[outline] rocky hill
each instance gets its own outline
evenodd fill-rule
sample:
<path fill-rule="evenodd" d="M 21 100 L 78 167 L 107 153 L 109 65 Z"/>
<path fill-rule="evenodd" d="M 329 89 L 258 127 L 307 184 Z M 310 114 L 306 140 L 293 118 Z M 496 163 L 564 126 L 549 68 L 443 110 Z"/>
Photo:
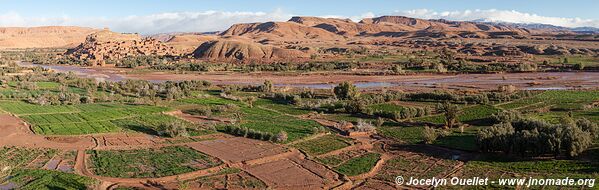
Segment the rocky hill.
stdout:
<path fill-rule="evenodd" d="M 452 33 L 457 34 L 478 32 L 487 34 L 476 37 L 488 37 L 500 33 L 504 35 L 515 36 L 522 36 L 530 34 L 530 30 L 499 24 L 495 24 L 439 20 L 427 20 L 398 16 L 383 16 L 381 17 L 364 19 L 359 22 L 354 22 L 348 19 L 321 18 L 313 17 L 294 17 L 286 22 L 272 22 L 260 23 L 238 24 L 234 25 L 227 30 L 221 33 L 222 36 L 245 36 L 253 39 L 274 41 L 278 40 L 289 41 L 323 41 L 338 40 L 372 36 L 405 37 L 422 36 L 421 33 Z M 442 37 L 446 35 L 436 35 Z"/>
<path fill-rule="evenodd" d="M 356 48 L 362 44 L 377 45 L 380 41 L 395 42 L 399 40 L 423 38 L 445 39 L 466 38 L 477 38 L 481 39 L 494 38 L 523 39 L 530 35 L 530 31 L 526 29 L 499 24 L 449 21 L 445 20 L 427 20 L 396 16 L 382 16 L 382 17 L 362 19 L 359 23 L 348 19 L 309 17 L 294 17 L 285 22 L 273 22 L 236 24 L 216 36 L 204 37 L 184 35 L 180 36 L 174 36 L 168 43 L 181 47 L 185 45 L 184 51 L 189 51 L 189 44 L 200 46 L 193 51 L 193 57 L 211 60 L 237 60 L 247 62 L 251 60 L 286 60 L 291 59 L 295 60 L 304 59 L 323 52 L 327 53 L 331 49 L 341 49 Z"/>
<path fill-rule="evenodd" d="M 126 57 L 145 56 L 169 56 L 180 55 L 173 48 L 153 38 L 143 38 L 137 34 L 124 34 L 112 32 L 108 30 L 104 30 L 88 35 L 85 41 L 75 48 L 67 50 L 66 55 L 72 57 L 99 65 L 105 64 L 107 60 L 118 60 Z"/>
<path fill-rule="evenodd" d="M 86 37 L 87 36 L 100 30 L 96 29 L 80 27 L 56 26 L 49 26 L 47 27 L 33 27 L 29 28 L 21 27 L 10 27 L 0 28 L 0 49 L 12 49 L 35 48 L 65 48 L 74 47 L 85 41 Z"/>
<path fill-rule="evenodd" d="M 197 58 L 202 58 L 212 60 L 221 61 L 225 60 L 232 61 L 250 62 L 252 61 L 267 62 L 278 61 L 288 59 L 306 59 L 310 57 L 310 54 L 299 50 L 291 49 L 286 49 L 252 42 L 249 40 L 241 38 L 227 38 L 205 42 L 194 51 L 193 55 Z"/>

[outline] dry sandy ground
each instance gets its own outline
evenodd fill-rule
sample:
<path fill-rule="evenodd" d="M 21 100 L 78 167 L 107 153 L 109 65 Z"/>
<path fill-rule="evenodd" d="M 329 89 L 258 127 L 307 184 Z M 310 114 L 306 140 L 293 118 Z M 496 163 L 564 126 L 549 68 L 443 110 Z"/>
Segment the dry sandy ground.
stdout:
<path fill-rule="evenodd" d="M 72 71 L 82 76 L 101 80 L 118 81 L 128 79 L 137 79 L 155 82 L 189 80 L 205 80 L 217 84 L 261 84 L 268 79 L 276 85 L 303 88 L 311 88 L 330 89 L 336 84 L 347 81 L 353 82 L 360 88 L 378 88 L 383 87 L 402 90 L 426 90 L 449 89 L 472 90 L 495 90 L 498 86 L 511 84 L 522 89 L 536 90 L 559 89 L 599 88 L 599 72 L 540 72 L 518 73 L 478 74 L 430 74 L 398 75 L 361 75 L 350 72 L 322 72 L 300 73 L 249 73 L 227 72 L 193 73 L 181 74 L 155 71 L 141 72 L 132 69 L 109 67 L 99 67 L 85 68 L 74 66 L 52 65 L 42 66 L 60 72 Z M 22 66 L 26 66 L 31 64 L 19 62 Z"/>
<path fill-rule="evenodd" d="M 131 78 L 154 81 L 171 80 L 205 80 L 210 81 L 216 84 L 261 84 L 266 80 L 270 80 L 275 84 L 281 86 L 318 88 L 328 88 L 332 85 L 347 81 L 355 83 L 360 87 L 366 88 L 371 87 L 386 87 L 404 89 L 422 89 L 431 88 L 440 89 L 444 88 L 453 89 L 497 89 L 498 86 L 511 84 L 524 89 L 550 89 L 573 88 L 599 88 L 599 72 L 567 72 L 559 73 L 555 72 L 547 73 L 517 73 L 495 74 L 461 74 L 455 75 L 451 74 L 443 75 L 424 74 L 414 75 L 392 75 L 370 76 L 343 74 L 308 74 L 286 75 L 278 75 L 270 73 L 249 73 L 207 74 L 173 74 L 158 72 L 145 74 L 130 74 L 123 75 L 127 78 Z"/>

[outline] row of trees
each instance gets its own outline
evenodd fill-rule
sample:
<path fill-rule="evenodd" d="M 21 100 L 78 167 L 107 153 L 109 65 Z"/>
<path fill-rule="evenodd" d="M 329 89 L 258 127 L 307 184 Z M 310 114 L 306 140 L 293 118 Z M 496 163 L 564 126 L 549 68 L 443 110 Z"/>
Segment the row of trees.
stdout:
<path fill-rule="evenodd" d="M 288 137 L 287 133 L 285 131 L 281 131 L 275 135 L 271 134 L 273 133 L 259 131 L 247 128 L 248 127 L 243 127 L 227 125 L 224 129 L 223 133 L 224 132 L 233 135 L 249 138 L 260 140 L 275 142 L 281 143 L 287 141 Z"/>
<path fill-rule="evenodd" d="M 564 156 L 574 157 L 587 150 L 592 143 L 593 139 L 599 137 L 599 128 L 597 124 L 585 119 L 580 119 L 575 121 L 571 118 L 563 118 L 560 124 L 552 124 L 539 120 L 517 118 L 513 113 L 508 113 L 501 116 L 505 121 L 488 128 L 480 130 L 477 136 L 477 142 L 481 151 L 488 152 L 502 152 L 506 154 L 514 154 L 522 156 L 536 156 L 551 155 L 555 157 Z M 512 118 L 517 120 L 510 121 Z"/>

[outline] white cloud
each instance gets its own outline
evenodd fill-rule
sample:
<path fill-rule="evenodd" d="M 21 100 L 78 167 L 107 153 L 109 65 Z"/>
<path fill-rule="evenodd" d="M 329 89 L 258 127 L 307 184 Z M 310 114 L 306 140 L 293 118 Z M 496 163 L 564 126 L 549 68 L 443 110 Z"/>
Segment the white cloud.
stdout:
<path fill-rule="evenodd" d="M 330 15 L 323 15 L 318 17 L 329 18 L 336 18 L 345 19 L 349 19 L 355 22 L 357 22 L 365 18 L 371 18 L 376 17 L 376 14 L 372 12 L 367 12 L 360 15 L 352 16 Z"/>
<path fill-rule="evenodd" d="M 582 27 L 584 26 L 599 27 L 599 20 L 575 18 L 552 17 L 542 16 L 535 14 L 525 13 L 513 10 L 498 10 L 494 9 L 484 10 L 479 10 L 449 11 L 439 12 L 427 9 L 414 9 L 416 10 L 400 11 L 395 11 L 394 14 L 399 15 L 427 19 L 441 19 L 465 21 L 478 20 L 482 20 L 490 22 L 501 22 L 524 23 L 534 23 L 549 24 L 557 26 L 572 27 Z"/>
<path fill-rule="evenodd" d="M 123 32 L 138 32 L 146 34 L 150 34 L 170 32 L 204 32 L 224 30 L 233 24 L 240 23 L 275 21 L 286 21 L 292 16 L 280 10 L 276 10 L 272 12 L 234 12 L 214 11 L 192 12 L 176 12 L 137 16 L 134 15 L 120 18 L 105 18 L 101 17 L 95 18 L 75 18 L 67 16 L 52 18 L 32 18 L 24 17 L 15 12 L 9 12 L 5 14 L 0 14 L 0 26 L 6 27 L 17 26 L 23 27 L 40 26 L 81 26 L 99 28 L 103 28 L 107 27 L 114 31 Z"/>
<path fill-rule="evenodd" d="M 66 15 L 59 17 L 25 17 L 16 12 L 12 12 L 0 13 L 0 27 L 21 26 L 21 27 L 42 26 L 79 26 L 99 28 L 103 28 L 107 27 L 114 31 L 123 32 L 137 32 L 145 34 L 151 34 L 171 32 L 204 32 L 225 30 L 233 24 L 240 23 L 275 21 L 284 21 L 289 19 L 293 15 L 280 10 L 275 10 L 271 12 L 238 12 L 216 11 L 188 12 L 171 12 L 147 15 L 134 15 L 117 18 L 95 17 L 79 18 Z M 391 14 L 427 19 L 441 19 L 467 21 L 473 20 L 496 21 L 519 23 L 537 23 L 550 24 L 558 26 L 573 27 L 590 26 L 595 27 L 599 27 L 599 20 L 572 18 L 549 17 L 509 10 L 495 10 L 497 9 L 483 10 L 446 11 L 440 12 L 428 9 L 414 9 L 416 10 L 396 11 Z M 370 12 L 366 12 L 360 15 L 349 16 L 331 15 L 321 16 L 323 17 L 342 18 L 348 18 L 355 21 L 359 21 L 363 18 L 370 18 L 378 16 L 383 16 Z"/>

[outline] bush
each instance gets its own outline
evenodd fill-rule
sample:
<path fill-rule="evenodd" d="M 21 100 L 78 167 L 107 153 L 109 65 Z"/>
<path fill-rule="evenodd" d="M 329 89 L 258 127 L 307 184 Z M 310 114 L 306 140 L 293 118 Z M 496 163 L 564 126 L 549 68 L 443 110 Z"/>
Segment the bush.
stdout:
<path fill-rule="evenodd" d="M 506 110 L 492 115 L 492 119 L 497 123 L 510 123 L 513 121 L 515 121 L 521 119 L 521 115 L 523 115 L 519 112 L 514 110 Z"/>
<path fill-rule="evenodd" d="M 586 150 L 592 144 L 593 134 L 596 126 L 589 127 L 587 122 L 583 120 L 575 122 L 570 119 L 564 119 L 561 124 L 551 124 L 538 120 L 523 119 L 509 123 L 502 123 L 480 130 L 477 135 L 477 140 L 480 150 L 487 152 L 503 152 L 507 154 L 518 154 L 522 156 L 533 155 L 531 156 L 550 155 L 556 156 L 564 155 L 572 157 L 577 156 Z"/>
<path fill-rule="evenodd" d="M 358 98 L 360 94 L 359 95 L 359 91 L 355 85 L 354 85 L 349 82 L 344 82 L 340 84 L 333 89 L 335 95 L 338 99 L 347 100 L 354 100 Z"/>
<path fill-rule="evenodd" d="M 369 132 L 377 130 L 375 129 L 377 128 L 373 126 L 372 123 L 363 121 L 362 119 L 359 119 L 357 123 L 357 125 L 355 125 L 354 130 L 360 132 Z"/>
<path fill-rule="evenodd" d="M 241 127 L 226 125 L 223 132 L 233 135 L 238 136 L 255 139 L 257 140 L 270 141 L 275 141 L 274 137 L 271 133 L 253 130 L 254 129 L 249 129 L 246 127 Z"/>
<path fill-rule="evenodd" d="M 203 116 L 207 117 L 211 117 L 212 115 L 212 109 L 209 107 L 203 107 L 196 108 L 188 110 L 184 110 L 183 112 L 188 114 L 195 115 Z"/>
<path fill-rule="evenodd" d="M 283 142 L 287 141 L 288 137 L 287 133 L 285 131 L 281 131 L 276 135 L 275 140 L 275 142 Z"/>
<path fill-rule="evenodd" d="M 424 126 L 423 134 L 424 142 L 427 144 L 431 144 L 435 142 L 439 135 L 435 129 L 431 127 L 426 126 L 425 128 Z"/>
<path fill-rule="evenodd" d="M 183 122 L 177 121 L 173 121 L 166 124 L 162 124 L 160 127 L 161 131 L 159 133 L 160 136 L 166 136 L 174 138 L 177 137 L 188 137 L 189 135 L 187 131 L 187 128 Z"/>

